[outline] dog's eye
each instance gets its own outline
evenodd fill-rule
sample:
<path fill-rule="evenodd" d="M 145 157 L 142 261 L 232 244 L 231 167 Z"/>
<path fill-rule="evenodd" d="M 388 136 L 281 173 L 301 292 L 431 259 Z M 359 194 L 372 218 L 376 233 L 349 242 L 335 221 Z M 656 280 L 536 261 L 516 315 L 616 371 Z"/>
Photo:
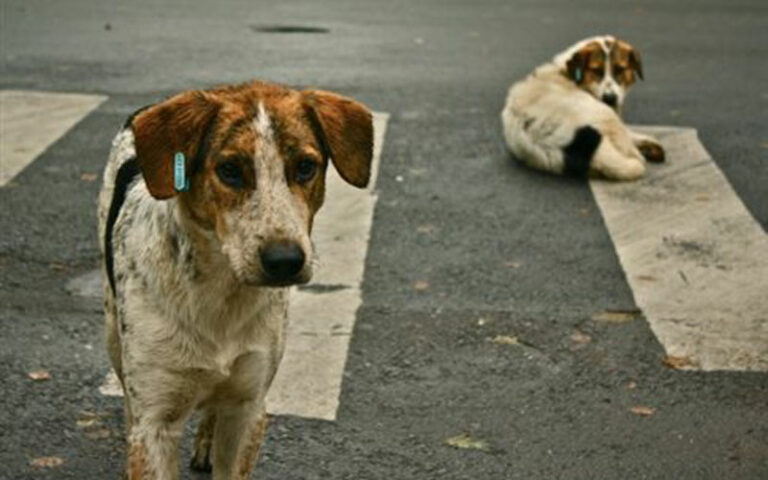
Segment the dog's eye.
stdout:
<path fill-rule="evenodd" d="M 314 176 L 317 170 L 317 163 L 310 159 L 303 159 L 298 162 L 296 170 L 296 181 L 300 183 L 306 183 L 311 180 Z"/>
<path fill-rule="evenodd" d="M 231 161 L 225 161 L 219 164 L 216 168 L 216 173 L 222 182 L 234 188 L 242 188 L 244 185 L 243 175 L 241 167 L 236 162 L 229 160 Z"/>

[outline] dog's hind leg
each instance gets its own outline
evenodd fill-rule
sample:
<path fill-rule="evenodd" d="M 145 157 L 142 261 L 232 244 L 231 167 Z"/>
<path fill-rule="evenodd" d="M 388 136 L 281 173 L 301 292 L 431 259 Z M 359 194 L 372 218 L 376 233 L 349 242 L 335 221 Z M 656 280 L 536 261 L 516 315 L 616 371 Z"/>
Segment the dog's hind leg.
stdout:
<path fill-rule="evenodd" d="M 601 176 L 611 180 L 624 181 L 631 181 L 641 178 L 645 172 L 645 166 L 642 159 L 622 154 L 614 145 L 609 137 L 605 137 L 597 149 L 591 164 L 592 170 Z"/>
<path fill-rule="evenodd" d="M 652 137 L 632 131 L 629 131 L 631 140 L 634 145 L 648 162 L 657 163 L 661 163 L 665 161 L 665 151 L 659 142 Z"/>
<path fill-rule="evenodd" d="M 216 418 L 215 412 L 211 409 L 206 409 L 203 414 L 198 427 L 194 445 L 194 451 L 190 466 L 193 470 L 203 472 L 212 472 L 211 455 L 211 448 L 213 440 Z"/>

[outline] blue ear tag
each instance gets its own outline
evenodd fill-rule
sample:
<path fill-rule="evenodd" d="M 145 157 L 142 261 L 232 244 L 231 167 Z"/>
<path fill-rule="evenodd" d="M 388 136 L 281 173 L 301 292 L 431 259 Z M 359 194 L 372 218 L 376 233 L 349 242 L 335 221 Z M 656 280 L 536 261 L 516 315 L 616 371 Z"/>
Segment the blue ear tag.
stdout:
<path fill-rule="evenodd" d="M 174 159 L 174 189 L 179 192 L 184 192 L 188 191 L 190 186 L 189 181 L 186 175 L 185 168 L 185 155 L 181 152 L 176 152 Z"/>
<path fill-rule="evenodd" d="M 574 72 L 574 78 L 577 83 L 581 83 L 582 79 L 582 70 L 581 68 L 577 68 Z"/>

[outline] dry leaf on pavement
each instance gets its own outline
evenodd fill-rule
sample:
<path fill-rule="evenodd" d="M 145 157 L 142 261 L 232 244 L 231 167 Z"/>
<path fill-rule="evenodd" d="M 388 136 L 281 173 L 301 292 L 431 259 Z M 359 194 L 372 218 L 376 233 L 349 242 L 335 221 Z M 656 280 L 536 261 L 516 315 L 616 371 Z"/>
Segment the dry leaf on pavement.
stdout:
<path fill-rule="evenodd" d="M 32 380 L 37 381 L 43 381 L 48 380 L 52 377 L 51 376 L 49 372 L 45 370 L 38 370 L 30 372 L 26 375 Z"/>
<path fill-rule="evenodd" d="M 482 440 L 474 438 L 468 434 L 461 434 L 444 440 L 444 444 L 459 449 L 488 450 L 489 448 L 488 443 Z"/>
<path fill-rule="evenodd" d="M 429 288 L 430 284 L 426 281 L 420 280 L 413 283 L 413 289 L 419 291 L 423 291 Z"/>
<path fill-rule="evenodd" d="M 690 357 L 686 356 L 679 356 L 667 355 L 662 358 L 662 362 L 666 367 L 676 369 L 689 369 L 698 367 L 698 363 Z"/>
<path fill-rule="evenodd" d="M 56 467 L 62 465 L 64 462 L 62 458 L 55 456 L 49 456 L 47 457 L 39 457 L 34 459 L 30 461 L 30 466 L 38 469 Z"/>
<path fill-rule="evenodd" d="M 631 412 L 635 414 L 636 415 L 646 417 L 653 415 L 655 413 L 656 409 L 646 406 L 635 406 L 631 408 Z"/>
<path fill-rule="evenodd" d="M 601 323 L 614 324 L 626 323 L 634 320 L 641 312 L 638 310 L 606 310 L 592 315 L 592 321 Z"/>
<path fill-rule="evenodd" d="M 98 174 L 94 173 L 83 173 L 80 175 L 80 179 L 85 182 L 91 182 L 95 181 L 98 177 Z"/>
<path fill-rule="evenodd" d="M 575 343 L 579 345 L 583 345 L 587 344 L 591 342 L 591 336 L 582 332 L 577 330 L 573 332 L 571 336 L 571 340 Z"/>
<path fill-rule="evenodd" d="M 502 345 L 516 345 L 521 344 L 519 340 L 516 336 L 502 335 L 498 335 L 492 339 L 488 339 L 489 342 Z"/>

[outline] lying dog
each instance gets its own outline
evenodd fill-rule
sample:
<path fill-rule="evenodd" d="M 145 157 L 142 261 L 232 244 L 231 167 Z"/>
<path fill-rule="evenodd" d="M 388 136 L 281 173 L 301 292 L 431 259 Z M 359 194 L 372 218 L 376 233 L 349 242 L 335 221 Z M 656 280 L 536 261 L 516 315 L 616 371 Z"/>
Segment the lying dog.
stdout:
<path fill-rule="evenodd" d="M 652 162 L 664 162 L 664 151 L 658 142 L 650 137 L 633 132 L 623 124 L 620 116 L 626 93 L 637 78 L 643 79 L 642 65 L 638 52 L 627 43 L 612 36 L 600 36 L 582 40 L 559 54 L 550 62 L 538 67 L 532 74 L 511 87 L 501 116 L 506 142 L 513 155 L 532 167 L 556 173 L 602 176 L 614 180 L 635 180 L 645 173 L 645 160 Z"/>
<path fill-rule="evenodd" d="M 368 184 L 372 157 L 373 130 L 371 112 L 358 102 L 328 92 L 292 90 L 264 82 L 184 93 L 135 113 L 115 138 L 106 169 L 99 204 L 99 230 L 104 260 L 106 331 L 109 356 L 124 389 L 128 444 L 127 479 L 178 479 L 178 442 L 186 419 L 195 408 L 203 411 L 192 461 L 193 468 L 211 470 L 216 480 L 250 478 L 266 427 L 264 398 L 283 354 L 289 285 L 308 282 L 312 274 L 313 248 L 310 239 L 313 218 L 324 200 L 324 178 L 329 159 L 346 182 L 361 188 Z"/>

